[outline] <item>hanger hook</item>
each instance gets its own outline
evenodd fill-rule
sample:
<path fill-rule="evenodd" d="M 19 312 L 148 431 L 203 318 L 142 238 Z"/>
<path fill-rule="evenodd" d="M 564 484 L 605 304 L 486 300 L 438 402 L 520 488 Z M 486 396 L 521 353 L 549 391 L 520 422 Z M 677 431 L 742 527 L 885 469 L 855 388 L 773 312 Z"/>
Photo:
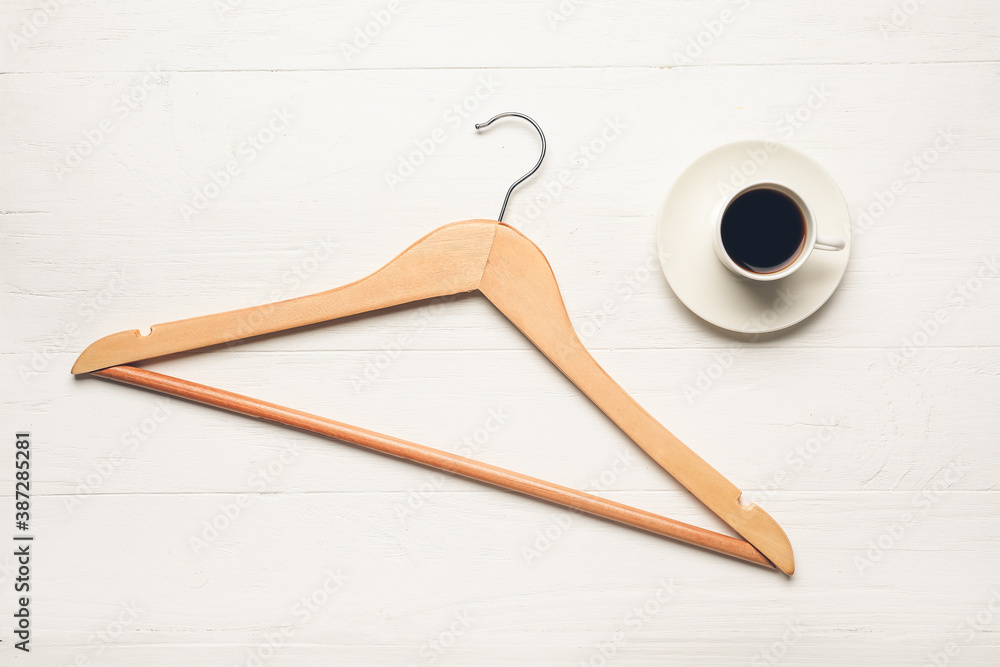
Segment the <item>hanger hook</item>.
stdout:
<path fill-rule="evenodd" d="M 478 123 L 474 126 L 478 131 L 488 127 L 495 121 L 501 118 L 508 117 L 517 117 L 528 121 L 537 131 L 541 140 L 541 152 L 537 162 L 532 169 L 513 183 L 508 190 L 504 199 L 500 213 L 497 220 L 502 221 L 509 199 L 514 189 L 538 170 L 545 156 L 546 150 L 546 141 L 544 133 L 538 124 L 531 117 L 519 112 L 503 112 L 483 123 Z"/>

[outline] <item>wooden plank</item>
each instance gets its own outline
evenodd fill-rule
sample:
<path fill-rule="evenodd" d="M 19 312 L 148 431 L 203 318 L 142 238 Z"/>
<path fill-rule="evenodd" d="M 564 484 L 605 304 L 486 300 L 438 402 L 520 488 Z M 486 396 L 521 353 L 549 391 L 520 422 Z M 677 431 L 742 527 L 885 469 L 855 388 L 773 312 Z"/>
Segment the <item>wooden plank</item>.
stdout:
<path fill-rule="evenodd" d="M 401 531 L 385 529 L 392 515 L 391 494 L 271 494 L 260 497 L 196 557 L 187 538 L 233 497 L 208 493 L 96 497 L 88 519 L 63 515 L 57 498 L 38 498 L 51 538 L 89 545 L 87 558 L 71 561 L 50 550 L 39 551 L 38 568 L 63 584 L 45 595 L 60 611 L 39 635 L 47 653 L 67 663 L 79 652 L 94 655 L 86 640 L 115 621 L 125 605 L 135 605 L 138 620 L 129 624 L 101 658 L 115 665 L 138 655 L 222 656 L 239 664 L 273 632 L 294 629 L 274 659 L 304 665 L 314 651 L 346 659 L 368 650 L 378 661 L 421 661 L 429 641 L 448 631 L 456 617 L 470 619 L 444 660 L 460 663 L 485 655 L 486 665 L 516 658 L 531 663 L 576 664 L 623 631 L 628 640 L 618 642 L 626 664 L 638 664 L 649 656 L 705 654 L 709 664 L 748 660 L 774 648 L 792 623 L 799 636 L 786 639 L 790 662 L 816 662 L 821 651 L 852 657 L 864 651 L 887 661 L 916 662 L 958 636 L 965 617 L 988 607 L 991 584 L 967 575 L 997 570 L 996 494 L 954 492 L 926 512 L 870 567 L 859 573 L 853 561 L 911 505 L 912 492 L 796 494 L 774 510 L 794 517 L 789 527 L 809 565 L 794 577 L 794 590 L 776 584 L 774 574 L 577 515 L 535 557 L 523 555 L 558 517 L 512 496 L 478 493 L 444 494 L 429 514 Z M 996 650 L 988 632 L 961 643 L 963 657 L 976 665 Z M 327 586 L 306 618 L 300 601 Z M 649 504 L 653 492 L 620 496 Z M 948 565 L 957 556 L 963 559 L 962 572 Z M 748 612 L 748 595 L 763 605 Z M 924 577 L 928 566 L 941 572 L 937 578 Z M 938 598 L 936 606 L 921 604 L 929 594 Z M 877 606 L 871 602 L 871 589 L 880 590 Z M 191 647 L 191 635 L 206 637 Z"/>
<path fill-rule="evenodd" d="M 590 2 L 501 3 L 484 10 L 454 0 L 412 3 L 407 0 L 388 0 L 364 4 L 302 0 L 273 5 L 255 0 L 173 0 L 130 10 L 96 0 L 57 3 L 47 12 L 31 0 L 4 3 L 2 19 L 8 33 L 3 41 L 8 71 L 101 71 L 142 68 L 156 64 L 171 70 L 433 69 L 447 67 L 512 67 L 539 68 L 794 63 L 911 63 L 997 60 L 998 18 L 992 0 L 953 2 L 847 0 L 826 6 L 780 1 L 726 0 L 703 6 L 677 0 L 634 3 Z M 36 31 L 24 23 L 42 24 Z"/>

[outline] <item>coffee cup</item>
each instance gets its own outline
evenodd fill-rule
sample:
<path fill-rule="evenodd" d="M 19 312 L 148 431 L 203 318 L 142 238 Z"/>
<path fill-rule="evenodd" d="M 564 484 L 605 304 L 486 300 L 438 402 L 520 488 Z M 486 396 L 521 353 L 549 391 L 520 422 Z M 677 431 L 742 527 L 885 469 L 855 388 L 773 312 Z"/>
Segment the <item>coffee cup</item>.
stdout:
<path fill-rule="evenodd" d="M 808 259 L 813 250 L 838 251 L 845 249 L 845 242 L 838 238 L 818 234 L 816 220 L 806 201 L 791 188 L 776 182 L 759 182 L 740 189 L 721 201 L 716 211 L 714 237 L 716 254 L 722 263 L 735 274 L 755 281 L 773 281 L 789 276 L 801 267 Z"/>

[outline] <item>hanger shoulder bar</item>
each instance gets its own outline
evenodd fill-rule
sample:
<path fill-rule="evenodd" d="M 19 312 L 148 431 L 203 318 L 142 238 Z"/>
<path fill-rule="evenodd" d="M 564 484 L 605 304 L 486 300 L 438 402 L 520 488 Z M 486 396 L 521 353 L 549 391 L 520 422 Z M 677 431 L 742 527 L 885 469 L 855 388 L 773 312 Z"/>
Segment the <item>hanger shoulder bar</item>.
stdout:
<path fill-rule="evenodd" d="M 353 283 L 320 293 L 253 307 L 156 325 L 144 336 L 137 330 L 123 331 L 100 339 L 89 346 L 76 361 L 71 373 L 78 374 L 303 326 L 425 299 L 476 290 L 479 286 L 499 222 L 484 220 L 471 220 L 443 226 L 423 237 L 379 270 Z"/>
<path fill-rule="evenodd" d="M 484 295 L 544 354 L 637 444 L 686 488 L 787 574 L 794 572 L 794 559 L 790 543 L 781 527 L 762 509 L 755 505 L 742 506 L 739 501 L 741 491 L 658 422 L 610 377 L 592 357 L 574 331 L 550 266 L 539 248 L 514 229 L 502 224 L 498 229 L 480 288 Z"/>

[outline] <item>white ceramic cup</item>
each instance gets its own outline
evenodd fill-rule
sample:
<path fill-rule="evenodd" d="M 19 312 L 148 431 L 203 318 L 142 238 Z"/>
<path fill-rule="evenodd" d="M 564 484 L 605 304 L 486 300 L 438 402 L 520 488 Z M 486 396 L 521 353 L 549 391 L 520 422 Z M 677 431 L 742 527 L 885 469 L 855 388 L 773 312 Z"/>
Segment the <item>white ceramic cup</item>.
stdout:
<path fill-rule="evenodd" d="M 715 211 L 714 222 L 714 243 L 717 256 L 727 268 L 738 275 L 757 281 L 773 281 L 789 276 L 801 267 L 807 260 L 813 250 L 837 251 L 845 249 L 845 242 L 839 238 L 818 235 L 815 217 L 805 200 L 789 187 L 775 182 L 759 182 L 747 186 L 722 200 Z M 759 273 L 744 268 L 735 262 L 725 249 L 722 238 L 722 219 L 729 207 L 737 198 L 746 193 L 757 189 L 767 189 L 779 192 L 790 198 L 799 208 L 803 216 L 805 228 L 805 238 L 798 255 L 791 263 L 779 270 L 767 273 Z"/>

